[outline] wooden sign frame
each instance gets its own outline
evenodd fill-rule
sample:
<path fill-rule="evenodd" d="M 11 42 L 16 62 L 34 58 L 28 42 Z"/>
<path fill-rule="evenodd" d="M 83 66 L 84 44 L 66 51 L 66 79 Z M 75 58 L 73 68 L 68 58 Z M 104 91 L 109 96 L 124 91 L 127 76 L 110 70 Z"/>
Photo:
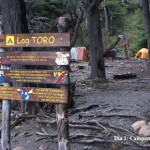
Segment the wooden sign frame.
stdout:
<path fill-rule="evenodd" d="M 0 87 L 0 98 L 1 100 L 5 99 L 10 100 L 29 101 L 42 102 L 59 103 L 67 103 L 68 101 L 68 89 L 49 88 L 43 88 L 25 87 Z"/>
<path fill-rule="evenodd" d="M 0 35 L 0 47 L 61 47 L 69 47 L 70 45 L 70 34 L 68 33 L 35 33 L 33 34 L 4 34 Z"/>
<path fill-rule="evenodd" d="M 70 61 L 70 53 L 68 52 L 58 52 L 46 51 L 42 52 L 40 51 L 28 52 L 24 52 L 16 51 L 14 52 L 1 52 L 0 55 L 0 64 L 11 65 L 42 65 L 46 65 L 50 66 L 55 65 L 69 65 Z"/>
<path fill-rule="evenodd" d="M 67 85 L 68 83 L 68 77 L 69 73 L 68 71 L 56 70 L 1 70 L 0 68 L 0 83 L 4 82 L 8 82 L 15 83 L 15 82 L 20 83 L 32 83 L 49 84 L 56 84 Z"/>

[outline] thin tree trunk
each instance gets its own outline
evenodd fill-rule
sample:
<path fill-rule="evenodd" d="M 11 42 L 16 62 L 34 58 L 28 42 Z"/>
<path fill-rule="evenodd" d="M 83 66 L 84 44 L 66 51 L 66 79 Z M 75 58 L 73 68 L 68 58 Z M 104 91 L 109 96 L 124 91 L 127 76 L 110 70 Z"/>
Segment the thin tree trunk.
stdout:
<path fill-rule="evenodd" d="M 150 18 L 149 5 L 149 1 L 147 0 L 141 0 L 141 5 L 142 7 L 141 8 L 143 16 L 143 20 L 145 27 L 146 34 L 147 38 L 147 41 L 149 53 L 149 59 L 150 57 Z"/>
<path fill-rule="evenodd" d="M 76 41 L 76 40 L 78 33 L 79 28 L 83 18 L 83 15 L 84 13 L 82 9 L 80 9 L 80 14 L 77 21 L 73 35 L 72 39 L 71 40 L 71 47 L 73 47 Z"/>
<path fill-rule="evenodd" d="M 109 10 L 108 6 L 105 5 L 107 4 L 105 4 L 104 8 L 104 12 L 105 22 L 105 31 L 108 33 L 110 30 L 110 21 Z M 103 1 L 106 3 L 106 1 L 106 0 Z"/>

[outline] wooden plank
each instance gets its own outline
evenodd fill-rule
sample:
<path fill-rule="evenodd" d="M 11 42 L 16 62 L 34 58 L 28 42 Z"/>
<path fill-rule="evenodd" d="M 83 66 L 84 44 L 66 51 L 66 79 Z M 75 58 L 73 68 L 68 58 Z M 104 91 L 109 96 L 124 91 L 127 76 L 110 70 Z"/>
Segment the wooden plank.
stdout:
<path fill-rule="evenodd" d="M 37 51 L 31 52 L 24 52 L 17 51 L 13 52 L 4 52 L 0 53 L 0 64 L 4 64 L 11 65 L 9 64 L 24 65 L 50 65 L 48 66 L 55 65 L 69 65 L 70 59 L 69 60 L 70 53 L 68 52 L 56 52 L 46 51 L 42 52 Z"/>
<path fill-rule="evenodd" d="M 69 47 L 70 45 L 70 34 L 68 33 L 36 33 L 32 34 L 4 34 L 0 35 L 0 47 L 61 47 L 59 46 L 64 47 L 62 46 Z"/>
<path fill-rule="evenodd" d="M 23 87 L 0 87 L 0 99 L 14 100 L 25 101 L 30 101 L 43 102 L 60 103 L 67 103 L 68 99 L 68 90 L 66 89 L 47 88 L 39 88 Z"/>
<path fill-rule="evenodd" d="M 54 70 L 0 70 L 0 83 L 5 82 L 10 82 L 27 83 L 41 83 L 46 84 L 44 83 L 51 84 L 68 84 L 68 71 Z"/>

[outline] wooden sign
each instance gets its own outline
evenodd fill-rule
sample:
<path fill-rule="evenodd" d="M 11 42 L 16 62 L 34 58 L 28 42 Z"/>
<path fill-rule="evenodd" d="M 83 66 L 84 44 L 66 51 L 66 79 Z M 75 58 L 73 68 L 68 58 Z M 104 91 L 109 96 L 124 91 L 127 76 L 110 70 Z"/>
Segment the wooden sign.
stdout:
<path fill-rule="evenodd" d="M 69 59 L 70 53 L 68 52 L 50 52 L 52 51 L 46 52 L 37 51 L 31 52 L 22 52 L 19 51 L 15 52 L 4 52 L 0 53 L 0 64 L 5 64 L 9 65 L 13 64 L 20 65 L 50 65 L 48 66 L 55 65 L 69 65 L 70 60 Z"/>
<path fill-rule="evenodd" d="M 68 91 L 67 89 L 63 89 L 47 88 L 39 88 L 17 87 L 0 87 L 0 99 L 3 100 L 11 100 L 28 101 L 44 102 L 59 103 L 67 103 L 68 97 Z"/>
<path fill-rule="evenodd" d="M 69 47 L 70 45 L 70 34 L 68 33 L 36 33 L 38 34 L 34 33 L 36 34 L 4 34 L 0 35 L 0 47 L 55 47 L 65 47 L 63 46 Z"/>
<path fill-rule="evenodd" d="M 0 70 L 0 83 L 5 82 L 11 82 L 28 83 L 37 83 L 58 84 L 68 84 L 68 71 L 51 70 Z"/>

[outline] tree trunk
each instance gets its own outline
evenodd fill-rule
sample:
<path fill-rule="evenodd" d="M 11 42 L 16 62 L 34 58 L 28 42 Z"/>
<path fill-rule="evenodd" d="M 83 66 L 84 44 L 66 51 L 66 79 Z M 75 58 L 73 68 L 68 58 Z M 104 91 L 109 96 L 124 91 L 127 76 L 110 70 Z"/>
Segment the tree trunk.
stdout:
<path fill-rule="evenodd" d="M 104 9 L 104 13 L 105 23 L 105 30 L 108 34 L 110 30 L 110 17 L 108 5 L 107 7 L 105 3 Z M 106 3 L 106 0 L 103 1 Z"/>
<path fill-rule="evenodd" d="M 2 1 L 4 0 L 0 0 L 1 8 L 2 21 L 3 27 L 3 32 L 8 34 L 12 34 L 21 32 L 21 28 L 20 15 L 21 15 L 20 10 L 20 0 L 16 0 L 12 1 L 8 0 Z M 2 150 L 9 150 L 11 149 L 10 142 L 10 121 L 11 105 L 10 101 L 5 100 L 3 101 L 2 114 L 2 135 L 1 142 L 2 142 L 1 146 Z M 13 51 L 16 49 L 14 48 L 8 48 L 8 51 Z M 20 50 L 22 50 L 21 47 Z"/>
<path fill-rule="evenodd" d="M 147 39 L 148 48 L 149 52 L 149 59 L 150 57 L 150 20 L 149 5 L 149 1 L 147 0 L 141 0 L 141 8 L 143 16 L 143 20 L 145 28 Z"/>
<path fill-rule="evenodd" d="M 106 78 L 105 71 L 104 61 L 103 52 L 103 48 L 102 37 L 101 28 L 99 12 L 98 5 L 99 7 L 100 2 L 102 2 L 102 0 L 81 0 L 82 4 L 86 14 L 88 26 L 89 40 L 89 58 L 91 66 L 91 78 L 97 78 L 104 79 Z"/>
<path fill-rule="evenodd" d="M 6 0 L 4 1 L 0 0 L 1 8 L 2 22 L 4 29 L 4 33 L 11 34 L 25 33 L 29 33 L 27 21 L 26 16 L 26 8 L 24 0 L 13 0 L 15 1 Z M 31 51 L 31 48 L 29 47 L 24 47 L 20 48 L 9 48 L 8 51 Z M 18 66 L 14 65 L 10 67 L 13 69 L 25 69 L 25 66 Z M 13 83 L 13 86 L 17 86 L 17 87 L 21 86 L 25 86 L 27 84 L 17 83 Z M 24 112 L 25 110 L 25 104 L 23 101 L 21 104 L 21 111 Z M 13 108 L 17 107 L 19 103 L 15 101 L 13 101 L 12 106 Z M 31 105 L 36 105 L 35 104 L 35 103 L 33 104 L 30 102 Z M 37 107 L 33 107 L 34 109 Z"/>

